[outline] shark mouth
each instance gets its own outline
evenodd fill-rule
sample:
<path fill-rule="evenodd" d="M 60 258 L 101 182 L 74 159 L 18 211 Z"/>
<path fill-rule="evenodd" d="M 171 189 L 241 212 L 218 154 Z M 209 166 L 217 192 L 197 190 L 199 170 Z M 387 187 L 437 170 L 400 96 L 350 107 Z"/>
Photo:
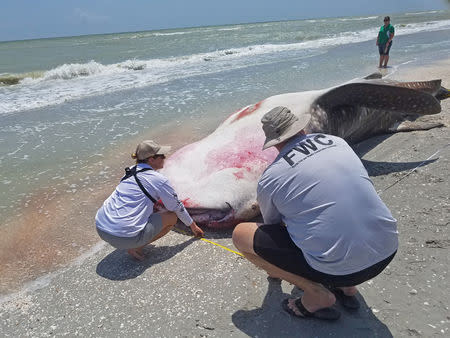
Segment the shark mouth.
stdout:
<path fill-rule="evenodd" d="M 224 229 L 231 228 L 236 225 L 240 221 L 235 218 L 235 212 L 232 207 L 228 204 L 230 208 L 224 209 L 219 209 L 197 208 L 186 208 L 189 213 L 193 219 L 198 225 L 216 229 Z"/>

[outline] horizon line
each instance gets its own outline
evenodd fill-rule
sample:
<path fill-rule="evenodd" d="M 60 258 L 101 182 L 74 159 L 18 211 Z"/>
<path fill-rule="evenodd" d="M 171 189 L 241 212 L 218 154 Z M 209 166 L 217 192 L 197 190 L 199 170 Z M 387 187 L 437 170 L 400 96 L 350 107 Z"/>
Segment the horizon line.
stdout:
<path fill-rule="evenodd" d="M 58 39 L 80 37 L 94 36 L 99 35 L 122 34 L 137 33 L 142 32 L 161 31 L 182 29 L 203 28 L 209 27 L 232 26 L 237 25 L 256 24 L 265 23 L 286 22 L 308 20 L 321 19 L 338 18 L 342 18 L 355 17 L 363 15 L 374 16 L 382 16 L 385 14 L 376 13 L 371 14 L 361 14 L 350 16 L 334 16 L 312 17 L 307 17 L 295 19 L 279 20 L 256 21 L 235 23 L 201 25 L 195 26 L 184 26 L 165 28 L 158 28 L 139 30 L 133 31 L 111 32 L 107 32 L 95 33 L 72 35 L 50 36 L 9 40 L 0 40 L 0 43 L 6 43 L 28 41 L 51 39 Z M 440 9 L 432 9 L 425 11 L 400 12 L 389 14 L 391 15 L 413 13 L 422 13 L 433 12 L 450 11 L 450 10 Z"/>

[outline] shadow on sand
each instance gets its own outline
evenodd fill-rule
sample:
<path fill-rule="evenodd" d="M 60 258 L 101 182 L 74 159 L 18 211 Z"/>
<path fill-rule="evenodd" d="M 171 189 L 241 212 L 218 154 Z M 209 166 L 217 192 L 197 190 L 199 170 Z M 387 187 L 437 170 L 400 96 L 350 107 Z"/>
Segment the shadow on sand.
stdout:
<path fill-rule="evenodd" d="M 369 175 L 370 176 L 379 176 L 397 172 L 408 171 L 406 170 L 411 170 L 419 166 L 421 167 L 427 165 L 436 161 L 437 159 L 428 160 L 424 161 L 410 162 L 398 162 L 394 163 L 390 162 L 378 162 L 370 161 L 362 159 L 361 160 Z"/>
<path fill-rule="evenodd" d="M 214 241 L 217 239 L 224 239 L 228 238 L 231 239 L 234 228 L 219 229 L 204 227 L 201 228 L 204 230 L 204 238 L 208 240 Z M 186 229 L 184 225 L 178 222 L 173 230 L 175 232 L 188 238 L 193 236 L 193 235 L 190 229 Z M 261 221 L 260 215 L 252 219 L 248 222 L 256 222 Z M 234 246 L 232 249 L 235 250 Z"/>
<path fill-rule="evenodd" d="M 232 315 L 232 320 L 235 326 L 248 336 L 253 337 L 353 337 L 393 337 L 387 326 L 378 320 L 367 305 L 361 295 L 357 295 L 361 305 L 360 309 L 354 312 L 349 312 L 338 305 L 338 308 L 341 312 L 341 318 L 334 322 L 330 322 L 314 319 L 305 319 L 293 317 L 284 311 L 281 306 L 282 300 L 289 297 L 300 297 L 303 292 L 294 286 L 291 295 L 283 293 L 280 280 L 268 278 L 268 289 L 261 308 L 246 310 L 239 310 Z"/>
<path fill-rule="evenodd" d="M 351 146 L 361 160 L 369 175 L 370 176 L 375 176 L 386 175 L 392 173 L 410 170 L 415 168 L 420 165 L 421 166 L 427 165 L 436 161 L 438 158 L 429 160 L 421 159 L 419 161 L 409 162 L 378 162 L 366 160 L 362 159 L 363 156 L 378 145 L 393 135 L 394 134 L 386 134 L 373 137 L 369 139 L 353 145 Z"/>
<path fill-rule="evenodd" d="M 183 243 L 171 246 L 157 246 L 149 245 L 144 248 L 145 260 L 141 262 L 137 261 L 127 254 L 125 250 L 115 250 L 109 254 L 98 263 L 96 271 L 99 276 L 112 280 L 126 280 L 135 278 L 142 274 L 145 270 L 154 265 L 165 261 L 171 258 L 181 251 L 196 240 L 195 238 L 191 238 Z"/>

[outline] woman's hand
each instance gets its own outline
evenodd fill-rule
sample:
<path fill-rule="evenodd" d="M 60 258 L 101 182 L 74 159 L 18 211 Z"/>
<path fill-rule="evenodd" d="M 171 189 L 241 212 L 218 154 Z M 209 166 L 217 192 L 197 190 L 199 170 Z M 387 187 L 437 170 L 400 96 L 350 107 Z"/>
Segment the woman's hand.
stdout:
<path fill-rule="evenodd" d="M 190 228 L 194 234 L 195 237 L 199 238 L 204 236 L 204 232 L 203 231 L 200 227 L 199 228 L 195 222 L 192 222 L 190 226 Z"/>

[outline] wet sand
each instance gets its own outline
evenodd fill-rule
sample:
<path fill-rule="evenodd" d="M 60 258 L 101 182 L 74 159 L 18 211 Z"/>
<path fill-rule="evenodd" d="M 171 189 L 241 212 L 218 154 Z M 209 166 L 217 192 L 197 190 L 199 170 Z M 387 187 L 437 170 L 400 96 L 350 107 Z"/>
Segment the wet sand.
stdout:
<path fill-rule="evenodd" d="M 450 323 L 450 289 L 447 280 L 449 262 L 450 188 L 448 173 L 450 166 L 450 147 L 441 149 L 450 142 L 450 100 L 442 102 L 443 112 L 431 118 L 441 120 L 447 127 L 430 130 L 379 136 L 358 144 L 354 149 L 361 155 L 378 191 L 398 221 L 400 247 L 396 258 L 380 276 L 360 286 L 362 308 L 355 313 L 350 313 L 341 308 L 343 316 L 337 323 L 325 323 L 314 320 L 301 320 L 290 317 L 281 308 L 281 300 L 291 295 L 299 295 L 301 291 L 286 282 L 268 281 L 265 274 L 240 257 L 216 246 L 173 232 L 147 248 L 147 260 L 139 265 L 122 252 L 97 242 L 92 220 L 99 204 L 111 191 L 114 180 L 105 181 L 95 190 L 81 193 L 87 198 L 67 202 L 67 196 L 45 203 L 45 211 L 35 213 L 21 221 L 35 222 L 38 229 L 63 224 L 64 232 L 80 228 L 77 238 L 81 244 L 72 248 L 70 242 L 63 245 L 49 245 L 44 251 L 37 243 L 33 252 L 27 245 L 35 240 L 35 233 L 23 238 L 21 250 L 11 247 L 10 256 L 21 254 L 25 261 L 10 261 L 13 266 L 1 265 L 2 287 L 6 271 L 19 270 L 16 264 L 25 269 L 31 260 L 44 272 L 47 261 L 54 274 L 40 279 L 24 291 L 10 295 L 0 304 L 0 331 L 6 336 L 88 335 L 93 336 L 157 336 L 161 337 L 188 336 L 221 337 L 225 336 L 280 337 L 296 336 L 313 337 L 330 336 L 335 337 L 448 336 Z M 391 78 L 405 80 L 421 80 L 442 78 L 444 86 L 450 87 L 450 60 L 425 67 L 401 69 Z M 207 232 L 207 238 L 233 249 L 230 232 Z M 440 149 L 433 161 L 422 166 L 389 189 L 384 190 Z M 60 269 L 54 268 L 91 247 L 91 251 L 71 265 Z M 70 212 L 53 222 L 48 222 L 52 210 Z M 114 154 L 116 163 L 127 163 L 127 157 Z M 39 209 L 41 199 L 35 198 L 35 208 Z M 43 235 L 41 242 L 54 241 Z M 120 176 L 123 165 L 119 165 L 116 173 Z M 57 253 L 66 249 L 70 254 Z M 53 232 L 58 244 L 58 232 Z"/>
<path fill-rule="evenodd" d="M 141 141 L 143 135 L 139 135 L 136 139 L 132 139 L 119 147 L 102 156 L 94 156 L 91 162 L 77 175 L 73 175 L 62 188 L 42 189 L 33 191 L 32 198 L 23 202 L 15 214 L 1 221 L 2 236 L 0 236 L 0 297 L 18 290 L 25 284 L 49 272 L 53 272 L 67 265 L 98 242 L 98 236 L 95 230 L 94 221 L 95 213 L 123 175 L 125 167 L 134 164 L 130 156 L 136 144 Z M 191 124 L 184 123 L 182 128 L 177 122 L 163 126 L 160 130 L 149 130 L 144 138 L 161 140 L 177 149 L 185 145 L 205 136 L 216 127 L 217 121 L 202 121 L 203 129 L 199 130 L 194 120 Z M 94 184 L 85 188 L 70 189 L 70 185 L 78 183 L 89 172 L 94 173 L 95 179 Z"/>

